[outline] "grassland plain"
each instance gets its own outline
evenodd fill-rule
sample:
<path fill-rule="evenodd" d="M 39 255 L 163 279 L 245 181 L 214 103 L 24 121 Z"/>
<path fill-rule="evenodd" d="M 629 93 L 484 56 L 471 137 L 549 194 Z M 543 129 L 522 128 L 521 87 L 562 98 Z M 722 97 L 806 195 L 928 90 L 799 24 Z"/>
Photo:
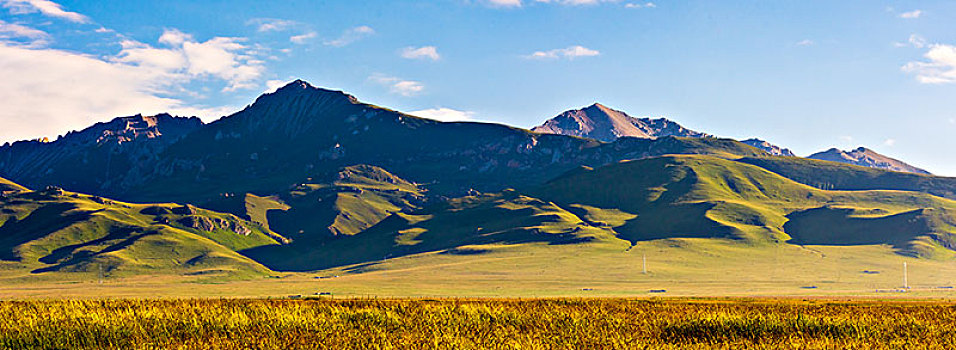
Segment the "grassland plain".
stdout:
<path fill-rule="evenodd" d="M 176 300 L 57 300 L 0 302 L 0 348 L 143 349 L 170 348 L 199 349 L 317 349 L 387 349 L 396 348 L 471 349 L 540 349 L 573 348 L 587 349 L 696 348 L 797 348 L 820 349 L 851 348 L 919 348 L 942 349 L 956 347 L 956 305 L 950 302 L 901 302 L 757 299 L 525 299 L 327 300 L 180 299 Z"/>

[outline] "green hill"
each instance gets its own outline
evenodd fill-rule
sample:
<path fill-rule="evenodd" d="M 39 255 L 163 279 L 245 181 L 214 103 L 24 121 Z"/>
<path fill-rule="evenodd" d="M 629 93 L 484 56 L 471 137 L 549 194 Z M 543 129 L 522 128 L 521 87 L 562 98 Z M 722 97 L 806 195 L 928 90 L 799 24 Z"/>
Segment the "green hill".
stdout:
<path fill-rule="evenodd" d="M 536 242 L 557 245 L 584 243 L 599 239 L 615 239 L 612 231 L 591 225 L 566 210 L 551 203 L 519 194 L 511 189 L 500 193 L 474 195 L 454 199 L 412 212 L 395 213 L 371 228 L 357 234 L 324 241 L 318 244 L 300 245 L 266 246 L 242 252 L 276 270 L 308 271 L 359 263 L 374 263 L 384 259 L 430 252 L 452 255 L 482 255 L 486 250 L 469 248 L 470 246 L 495 244 L 508 245 L 517 245 Z"/>
<path fill-rule="evenodd" d="M 581 216 L 593 222 L 603 222 L 623 238 L 633 242 L 674 237 L 699 238 L 728 238 L 757 244 L 782 241 L 798 244 L 833 245 L 892 244 L 902 253 L 923 256 L 934 256 L 953 247 L 956 218 L 956 202 L 917 192 L 887 191 L 826 191 L 801 184 L 756 166 L 710 156 L 667 156 L 653 159 L 621 162 L 596 169 L 583 168 L 555 179 L 533 193 L 537 197 L 554 201 L 564 207 L 570 207 Z M 630 216 L 629 220 L 602 220 L 602 218 Z"/>
<path fill-rule="evenodd" d="M 239 277 L 266 274 L 270 271 L 258 263 L 237 253 L 236 250 L 278 244 L 282 238 L 259 226 L 231 215 L 174 204 L 133 204 L 119 202 L 99 197 L 69 192 L 53 187 L 40 191 L 29 191 L 3 180 L 4 186 L 22 189 L 17 192 L 6 192 L 0 199 L 0 265 L 4 269 L 30 275 L 46 275 L 57 272 L 103 273 L 107 276 L 154 275 L 206 275 Z"/>

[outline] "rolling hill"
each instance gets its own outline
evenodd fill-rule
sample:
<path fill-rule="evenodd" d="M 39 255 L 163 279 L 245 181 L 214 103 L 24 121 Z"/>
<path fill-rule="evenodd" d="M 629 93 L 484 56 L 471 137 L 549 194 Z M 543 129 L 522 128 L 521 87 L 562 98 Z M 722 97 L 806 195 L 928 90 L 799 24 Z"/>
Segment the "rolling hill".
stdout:
<path fill-rule="evenodd" d="M 794 244 L 838 245 L 891 244 L 903 254 L 928 257 L 952 255 L 956 240 L 956 202 L 922 193 L 894 191 L 826 191 L 801 184 L 764 169 L 735 161 L 706 156 L 667 156 L 651 159 L 621 162 L 595 169 L 583 168 L 555 179 L 533 193 L 538 197 L 553 201 L 564 207 L 576 208 L 579 215 L 586 218 L 620 217 L 627 214 L 633 218 L 608 225 L 622 238 L 633 242 L 677 237 L 696 238 L 725 238 L 756 243 L 786 242 Z"/>
<path fill-rule="evenodd" d="M 68 192 L 53 186 L 41 191 L 31 191 L 0 179 L 3 189 L 0 199 L 0 266 L 8 272 L 45 276 L 61 272 L 96 273 L 105 276 L 160 275 L 207 275 L 221 277 L 246 277 L 268 274 L 268 269 L 235 251 L 266 245 L 276 245 L 285 239 L 257 225 L 228 214 L 217 213 L 187 205 L 163 204 L 135 204 L 119 202 L 100 197 Z"/>

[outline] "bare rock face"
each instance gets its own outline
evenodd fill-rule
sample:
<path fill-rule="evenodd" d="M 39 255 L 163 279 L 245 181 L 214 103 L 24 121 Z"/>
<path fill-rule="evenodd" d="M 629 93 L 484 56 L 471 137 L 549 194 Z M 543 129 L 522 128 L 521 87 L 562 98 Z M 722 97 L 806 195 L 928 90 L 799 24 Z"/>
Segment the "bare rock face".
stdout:
<path fill-rule="evenodd" d="M 822 160 L 831 161 L 881 169 L 922 174 L 931 174 L 927 171 L 908 164 L 899 160 L 885 156 L 865 147 L 860 147 L 850 151 L 845 151 L 834 148 L 811 155 L 807 158 Z"/>
<path fill-rule="evenodd" d="M 790 149 L 777 146 L 766 141 L 755 138 L 744 140 L 740 142 L 763 150 L 767 152 L 772 155 L 781 156 L 795 157 L 796 156 Z"/>
<path fill-rule="evenodd" d="M 538 133 L 569 135 L 595 139 L 600 141 L 611 142 L 621 137 L 656 138 L 668 136 L 687 137 L 710 137 L 710 135 L 688 129 L 670 120 L 663 118 L 652 119 L 632 117 L 623 112 L 596 103 L 582 109 L 566 111 L 540 125 L 531 130 Z"/>

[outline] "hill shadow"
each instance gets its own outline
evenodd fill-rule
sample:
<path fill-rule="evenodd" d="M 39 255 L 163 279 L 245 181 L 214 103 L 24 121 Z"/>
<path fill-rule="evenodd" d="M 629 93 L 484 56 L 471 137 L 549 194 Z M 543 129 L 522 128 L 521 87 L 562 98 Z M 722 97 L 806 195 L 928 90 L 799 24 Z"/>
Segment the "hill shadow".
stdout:
<path fill-rule="evenodd" d="M 14 218 L 9 219 L 0 229 L 0 260 L 19 261 L 20 257 L 15 252 L 16 247 L 28 242 L 41 238 L 49 234 L 63 229 L 77 222 L 89 219 L 93 213 L 87 212 L 80 212 L 66 213 L 78 207 L 72 203 L 52 203 L 38 208 L 21 220 Z"/>

